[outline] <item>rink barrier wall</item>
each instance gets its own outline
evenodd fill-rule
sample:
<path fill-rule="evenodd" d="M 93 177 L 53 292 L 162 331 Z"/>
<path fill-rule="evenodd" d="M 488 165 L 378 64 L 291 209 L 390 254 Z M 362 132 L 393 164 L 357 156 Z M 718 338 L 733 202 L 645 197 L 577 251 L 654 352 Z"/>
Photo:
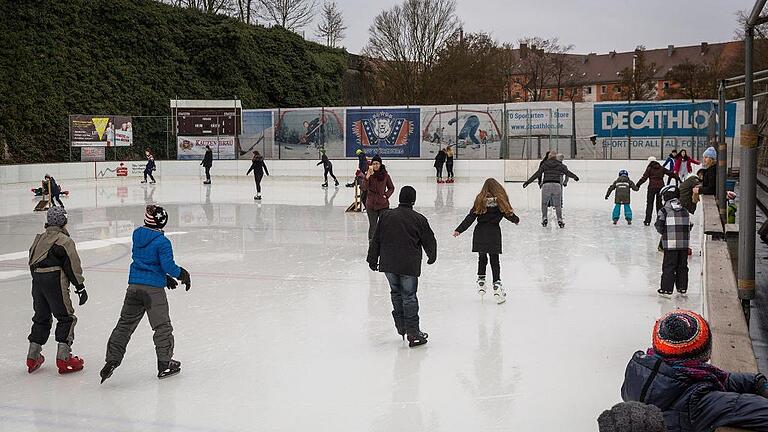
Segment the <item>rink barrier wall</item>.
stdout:
<path fill-rule="evenodd" d="M 113 161 L 109 162 L 79 162 L 52 164 L 6 165 L 0 166 L 0 185 L 25 184 L 38 184 L 45 174 L 49 174 L 60 182 L 66 180 L 95 180 L 126 177 L 141 177 L 146 161 Z M 539 161 L 513 160 L 456 160 L 454 168 L 456 178 L 481 179 L 491 177 L 509 182 L 523 182 L 538 169 Z M 649 162 L 634 160 L 565 160 L 566 166 L 583 181 L 609 184 L 617 178 L 619 169 L 629 170 L 631 179 L 638 181 Z M 314 160 L 266 160 L 270 174 L 275 177 L 320 178 L 324 169 Z M 383 161 L 393 178 L 403 179 L 412 178 L 432 178 L 436 176 L 433 160 L 413 160 L 391 159 Z M 157 178 L 172 177 L 201 177 L 205 172 L 198 161 L 157 160 L 157 171 L 153 172 Z M 211 171 L 212 177 L 227 177 L 244 176 L 250 166 L 250 160 L 216 160 Z M 334 172 L 340 182 L 345 183 L 351 180 L 357 168 L 357 159 L 332 160 Z M 448 175 L 444 168 L 443 175 Z"/>

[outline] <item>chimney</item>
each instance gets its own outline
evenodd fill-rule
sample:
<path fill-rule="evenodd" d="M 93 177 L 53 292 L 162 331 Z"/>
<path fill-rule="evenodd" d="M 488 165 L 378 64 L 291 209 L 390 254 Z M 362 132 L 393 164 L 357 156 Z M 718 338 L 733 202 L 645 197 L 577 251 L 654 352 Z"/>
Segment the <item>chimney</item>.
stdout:
<path fill-rule="evenodd" d="M 667 53 L 668 57 L 670 57 L 672 56 L 675 49 L 675 46 L 670 44 L 667 48 Z"/>
<path fill-rule="evenodd" d="M 526 43 L 521 43 L 520 46 L 520 58 L 523 59 L 527 58 L 528 52 L 528 44 Z"/>
<path fill-rule="evenodd" d="M 589 56 L 582 56 L 582 64 L 586 64 L 588 61 Z"/>
<path fill-rule="evenodd" d="M 610 58 L 612 58 L 616 55 L 616 51 L 610 51 L 609 54 Z"/>
<path fill-rule="evenodd" d="M 701 42 L 701 55 L 704 55 L 707 51 L 708 47 L 708 43 L 706 42 Z"/>

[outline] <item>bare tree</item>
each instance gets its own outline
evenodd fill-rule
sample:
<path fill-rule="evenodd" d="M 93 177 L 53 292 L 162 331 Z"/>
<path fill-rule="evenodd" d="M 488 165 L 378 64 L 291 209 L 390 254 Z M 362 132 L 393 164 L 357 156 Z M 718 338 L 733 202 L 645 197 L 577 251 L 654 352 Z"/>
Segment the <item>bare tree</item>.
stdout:
<path fill-rule="evenodd" d="M 237 15 L 240 20 L 246 24 L 250 24 L 254 15 L 256 7 L 257 0 L 237 0 Z"/>
<path fill-rule="evenodd" d="M 550 59 L 552 74 L 552 82 L 557 89 L 557 100 L 561 101 L 565 95 L 565 89 L 569 89 L 571 93 L 569 99 L 572 99 L 576 96 L 574 90 L 578 79 L 575 75 L 577 71 L 575 61 L 573 57 L 568 53 L 573 50 L 573 45 L 562 46 L 558 44 L 554 45 L 550 54 Z"/>
<path fill-rule="evenodd" d="M 296 31 L 310 24 L 314 18 L 317 0 L 258 0 L 258 7 L 255 13 L 256 17 L 263 20 L 293 31 Z"/>
<path fill-rule="evenodd" d="M 347 28 L 344 24 L 343 16 L 335 1 L 325 2 L 322 10 L 321 21 L 317 26 L 315 33 L 316 36 L 324 40 L 326 45 L 335 48 L 338 42 L 345 37 L 345 31 Z"/>
<path fill-rule="evenodd" d="M 369 29 L 369 40 L 364 52 L 368 56 L 382 60 L 379 64 L 379 73 L 384 89 L 393 101 L 399 103 L 417 103 L 421 95 L 422 84 L 420 79 L 424 72 L 432 68 L 437 60 L 440 51 L 450 37 L 456 33 L 460 26 L 460 22 L 457 17 L 455 0 L 404 0 L 403 3 L 381 12 L 375 19 L 373 24 Z"/>
<path fill-rule="evenodd" d="M 638 46 L 635 51 L 633 67 L 628 67 L 619 72 L 619 77 L 621 81 L 622 91 L 626 92 L 625 96 L 628 101 L 637 100 L 651 100 L 656 94 L 656 82 L 655 77 L 656 63 L 647 63 L 645 56 L 645 46 Z"/>
<path fill-rule="evenodd" d="M 560 46 L 557 38 L 546 39 L 539 37 L 527 37 L 519 40 L 520 46 L 519 54 L 520 60 L 520 72 L 526 76 L 527 80 L 524 86 L 530 100 L 535 101 L 541 100 L 543 91 L 545 87 L 551 84 L 555 76 L 553 64 L 553 59 L 556 53 L 562 50 Z"/>

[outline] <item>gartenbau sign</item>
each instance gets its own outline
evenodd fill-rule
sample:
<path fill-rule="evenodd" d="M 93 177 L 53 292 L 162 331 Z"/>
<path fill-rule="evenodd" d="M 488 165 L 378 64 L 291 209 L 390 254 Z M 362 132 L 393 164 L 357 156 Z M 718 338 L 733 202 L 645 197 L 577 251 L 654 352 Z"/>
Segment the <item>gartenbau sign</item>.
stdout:
<path fill-rule="evenodd" d="M 669 137 L 686 137 L 706 135 L 712 121 L 712 128 L 717 128 L 715 113 L 717 109 L 717 105 L 711 102 L 663 102 L 661 103 L 604 104 L 594 104 L 594 132 L 599 137 Z M 728 103 L 726 107 L 726 137 L 734 137 L 736 107 L 736 103 Z"/>

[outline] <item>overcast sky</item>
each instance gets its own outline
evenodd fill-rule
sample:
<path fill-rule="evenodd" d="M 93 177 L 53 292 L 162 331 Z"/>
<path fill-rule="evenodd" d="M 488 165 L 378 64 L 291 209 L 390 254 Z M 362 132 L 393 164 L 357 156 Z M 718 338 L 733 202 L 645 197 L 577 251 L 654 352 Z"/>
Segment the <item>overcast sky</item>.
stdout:
<path fill-rule="evenodd" d="M 732 40 L 737 26 L 735 14 L 738 10 L 752 10 L 755 0 L 575 0 L 532 1 L 528 0 L 457 0 L 457 13 L 467 32 L 489 31 L 498 42 L 515 42 L 525 36 L 559 37 L 562 43 L 575 45 L 575 53 L 606 53 L 612 50 L 629 51 L 642 44 L 649 48 L 661 48 L 671 44 L 679 46 L 697 44 L 703 41 L 712 43 Z M 359 53 L 368 40 L 368 29 L 377 13 L 403 0 L 336 0 L 343 13 L 348 28 L 346 38 L 342 42 L 349 52 Z M 306 31 L 310 37 L 314 32 Z"/>

